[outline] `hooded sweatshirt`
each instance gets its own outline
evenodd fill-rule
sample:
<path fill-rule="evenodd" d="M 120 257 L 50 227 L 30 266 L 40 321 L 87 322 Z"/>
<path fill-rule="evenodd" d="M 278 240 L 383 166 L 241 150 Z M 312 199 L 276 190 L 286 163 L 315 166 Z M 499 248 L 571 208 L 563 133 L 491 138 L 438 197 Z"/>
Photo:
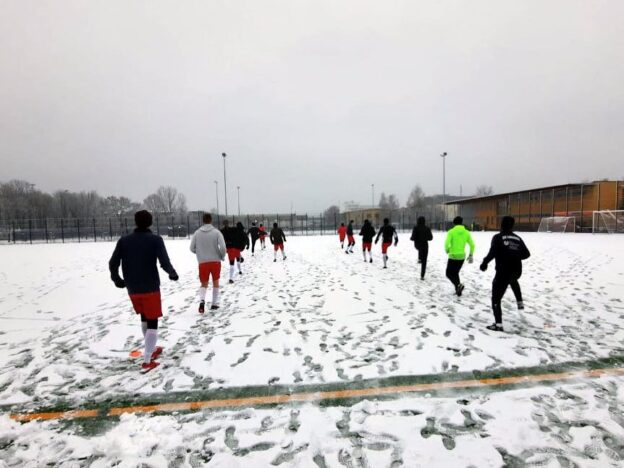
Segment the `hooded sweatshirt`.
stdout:
<path fill-rule="evenodd" d="M 456 225 L 448 231 L 445 243 L 445 250 L 450 260 L 463 260 L 466 258 L 465 249 L 467 243 L 470 247 L 470 255 L 474 254 L 475 245 L 469 231 L 462 225 Z"/>
<path fill-rule="evenodd" d="M 220 262 L 225 258 L 226 250 L 226 246 L 224 238 L 220 231 L 210 224 L 203 224 L 192 236 L 190 247 L 191 252 L 195 253 L 197 257 L 198 263 L 211 262 Z"/>

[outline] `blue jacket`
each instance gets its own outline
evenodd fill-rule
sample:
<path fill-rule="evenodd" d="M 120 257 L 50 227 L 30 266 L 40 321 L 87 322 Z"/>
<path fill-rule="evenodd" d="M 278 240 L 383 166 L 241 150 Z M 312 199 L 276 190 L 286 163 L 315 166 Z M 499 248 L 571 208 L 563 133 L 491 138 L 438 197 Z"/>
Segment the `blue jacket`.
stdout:
<path fill-rule="evenodd" d="M 109 267 L 112 280 L 121 279 L 118 272 L 120 264 L 127 289 L 130 294 L 155 292 L 159 291 L 160 281 L 156 262 L 158 258 L 162 269 L 170 275 L 177 274 L 170 261 L 162 238 L 152 233 L 149 229 L 145 230 L 136 229 L 133 233 L 119 239 L 109 262 Z"/>

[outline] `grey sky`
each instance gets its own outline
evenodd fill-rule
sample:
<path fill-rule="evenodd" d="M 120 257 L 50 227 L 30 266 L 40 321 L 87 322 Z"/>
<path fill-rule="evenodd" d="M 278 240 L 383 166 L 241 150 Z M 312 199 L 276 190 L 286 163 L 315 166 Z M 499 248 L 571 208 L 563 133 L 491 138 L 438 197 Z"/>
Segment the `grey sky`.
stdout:
<path fill-rule="evenodd" d="M 228 152 L 229 207 L 235 206 L 236 184 L 241 186 L 242 211 L 289 211 L 291 200 L 296 211 L 319 211 L 338 201 L 370 202 L 370 184 L 375 182 L 376 192 L 396 193 L 403 204 L 413 184 L 419 183 L 427 193 L 441 192 L 441 152 L 447 151 L 447 193 L 471 193 L 478 184 L 491 184 L 498 192 L 587 179 L 624 177 L 624 2 L 619 0 L 449 1 L 231 1 L 136 1 L 0 0 L 0 180 L 23 177 L 43 189 L 95 189 L 104 194 L 124 194 L 139 200 L 162 184 L 175 185 L 186 195 L 191 209 L 207 209 L 214 206 L 214 178 L 222 185 L 221 151 Z"/>

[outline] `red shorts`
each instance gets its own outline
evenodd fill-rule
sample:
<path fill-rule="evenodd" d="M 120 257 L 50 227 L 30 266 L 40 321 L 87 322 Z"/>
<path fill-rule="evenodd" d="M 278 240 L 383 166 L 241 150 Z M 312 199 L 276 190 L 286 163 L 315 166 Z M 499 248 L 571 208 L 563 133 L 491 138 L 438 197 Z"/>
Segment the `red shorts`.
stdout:
<path fill-rule="evenodd" d="M 382 247 L 381 245 L 382 250 L 382 254 L 386 254 L 388 249 L 392 244 L 391 242 L 389 243 L 382 243 Z"/>
<path fill-rule="evenodd" d="M 240 255 L 241 251 L 239 249 L 233 248 L 227 248 L 227 252 L 229 261 L 232 262 L 236 260 Z"/>
<path fill-rule="evenodd" d="M 363 245 L 363 250 L 366 250 L 371 251 L 372 246 L 372 242 L 363 242 L 362 247 Z"/>
<path fill-rule="evenodd" d="M 138 314 L 142 314 L 146 319 L 153 320 L 162 317 L 161 297 L 160 290 L 155 292 L 132 294 L 129 295 L 135 311 Z"/>
<path fill-rule="evenodd" d="M 343 242 L 344 241 L 346 236 L 344 235 L 339 235 L 340 242 Z"/>
<path fill-rule="evenodd" d="M 213 280 L 214 281 L 218 281 L 220 277 L 221 266 L 221 262 L 217 261 L 213 261 L 209 262 L 204 262 L 199 264 L 199 278 L 201 283 L 207 283 L 211 275 Z"/>
<path fill-rule="evenodd" d="M 282 251 L 284 250 L 284 246 L 283 243 L 278 243 L 280 244 L 274 244 L 274 249 L 275 251 L 282 250 Z"/>
<path fill-rule="evenodd" d="M 355 240 L 353 235 L 349 235 L 348 238 L 349 243 L 355 243 Z"/>

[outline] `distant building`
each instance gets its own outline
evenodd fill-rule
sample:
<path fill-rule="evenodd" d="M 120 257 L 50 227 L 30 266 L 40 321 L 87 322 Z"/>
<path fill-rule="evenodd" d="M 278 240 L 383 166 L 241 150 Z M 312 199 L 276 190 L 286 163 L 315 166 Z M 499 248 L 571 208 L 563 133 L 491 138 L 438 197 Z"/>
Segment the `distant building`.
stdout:
<path fill-rule="evenodd" d="M 370 207 L 368 208 L 362 208 L 354 209 L 341 213 L 341 216 L 345 224 L 352 220 L 356 226 L 361 226 L 366 218 L 367 219 L 370 220 L 375 226 L 379 226 L 382 222 L 381 214 L 382 210 L 377 207 Z"/>
<path fill-rule="evenodd" d="M 590 232 L 592 227 L 593 211 L 624 209 L 624 181 L 604 181 L 586 183 L 577 183 L 545 187 L 480 197 L 468 198 L 447 202 L 446 204 L 458 208 L 458 214 L 464 218 L 464 224 L 468 226 L 474 225 L 474 229 L 498 230 L 502 216 L 514 216 L 517 230 L 536 231 L 543 217 L 566 216 L 575 217 L 576 232 Z"/>

